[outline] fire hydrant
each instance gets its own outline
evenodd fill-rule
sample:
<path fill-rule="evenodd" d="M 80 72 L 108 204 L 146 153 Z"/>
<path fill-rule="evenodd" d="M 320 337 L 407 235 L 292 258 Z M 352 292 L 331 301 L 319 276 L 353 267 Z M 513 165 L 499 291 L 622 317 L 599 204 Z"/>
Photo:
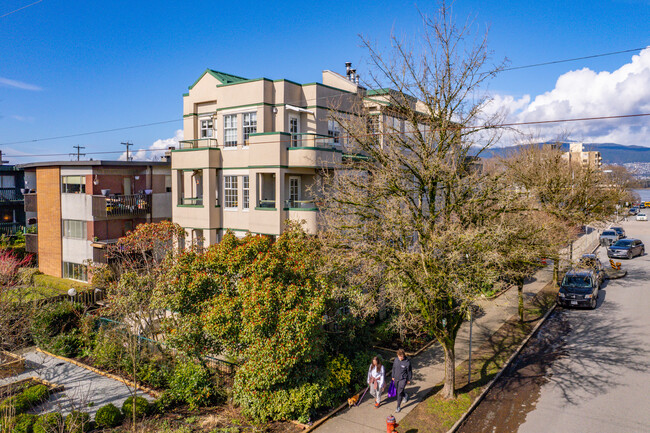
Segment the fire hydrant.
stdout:
<path fill-rule="evenodd" d="M 395 418 L 393 415 L 389 415 L 391 416 L 388 416 L 386 421 L 387 425 L 387 433 L 398 433 L 396 429 L 398 427 L 398 423 L 397 423 Z"/>

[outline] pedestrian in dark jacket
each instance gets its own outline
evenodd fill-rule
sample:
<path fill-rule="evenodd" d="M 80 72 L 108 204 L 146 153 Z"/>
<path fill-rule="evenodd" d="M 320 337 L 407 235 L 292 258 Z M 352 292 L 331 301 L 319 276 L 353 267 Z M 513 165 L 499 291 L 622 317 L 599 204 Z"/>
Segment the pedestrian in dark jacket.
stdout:
<path fill-rule="evenodd" d="M 407 358 L 404 350 L 400 348 L 397 352 L 397 358 L 394 360 L 392 370 L 392 379 L 397 390 L 397 405 L 396 412 L 400 412 L 402 399 L 407 402 L 409 397 L 405 390 L 406 385 L 409 384 L 412 378 L 412 371 L 410 359 Z"/>

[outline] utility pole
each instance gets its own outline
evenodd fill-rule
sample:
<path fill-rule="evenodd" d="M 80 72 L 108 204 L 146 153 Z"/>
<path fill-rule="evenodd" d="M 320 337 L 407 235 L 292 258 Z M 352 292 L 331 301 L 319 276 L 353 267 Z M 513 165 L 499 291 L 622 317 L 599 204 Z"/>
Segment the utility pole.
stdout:
<path fill-rule="evenodd" d="M 80 153 L 80 150 L 86 148 L 83 146 L 77 145 L 72 147 L 78 151 L 76 151 L 76 155 L 77 161 L 80 161 L 80 156 L 85 156 L 86 154 L 84 153 Z M 74 156 L 74 154 L 70 154 L 73 156 Z"/>
<path fill-rule="evenodd" d="M 126 146 L 126 161 L 131 161 L 131 158 L 129 152 L 129 147 L 133 145 L 133 143 L 129 142 L 121 142 L 121 144 Z"/>

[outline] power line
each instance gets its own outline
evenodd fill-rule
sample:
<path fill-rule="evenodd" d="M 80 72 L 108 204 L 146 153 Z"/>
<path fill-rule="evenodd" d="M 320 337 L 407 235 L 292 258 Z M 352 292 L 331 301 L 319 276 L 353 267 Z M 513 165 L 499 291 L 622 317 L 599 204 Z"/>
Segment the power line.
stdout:
<path fill-rule="evenodd" d="M 0 145 L 8 145 L 23 144 L 43 141 L 47 141 L 91 135 L 119 131 L 139 128 L 171 123 L 182 121 L 184 119 L 174 119 L 162 121 L 116 128 L 94 131 L 44 138 L 28 140 L 0 143 Z M 500 72 L 543 66 L 574 61 L 594 58 L 632 52 L 643 50 L 648 47 L 643 47 L 639 48 L 629 49 L 619 51 L 597 54 L 575 58 L 558 60 L 534 64 L 518 66 L 502 69 Z M 303 100 L 306 102 L 317 102 L 320 100 L 328 99 L 332 100 L 339 96 L 333 96 L 329 95 L 315 98 L 310 98 Z M 301 105 L 302 101 L 286 102 L 284 103 L 290 105 L 297 104 Z"/>
<path fill-rule="evenodd" d="M 44 138 L 20 141 L 0 143 L 0 145 L 6 145 L 23 144 L 42 141 L 46 141 L 83 136 L 112 132 L 125 130 L 138 128 L 170 123 L 182 121 L 182 119 L 176 119 L 172 120 L 169 120 L 129 126 L 96 131 L 73 134 L 68 135 Z"/>
<path fill-rule="evenodd" d="M 635 114 L 590 117 L 561 119 L 519 122 L 495 125 L 485 125 L 463 126 L 458 129 L 493 129 L 518 126 L 560 123 L 586 121 L 610 120 L 645 117 L 650 116 L 650 113 L 639 113 Z M 36 154 L 8 155 L 4 154 L 5 157 L 19 158 L 44 157 L 53 156 L 63 156 L 69 154 L 63 153 L 52 153 L 50 154 Z M 117 151 L 108 151 L 88 152 L 87 155 L 114 154 L 121 154 L 125 151 L 119 150 Z M 381 133 L 374 133 L 355 135 L 356 138 L 367 136 L 383 136 L 395 134 L 395 132 L 385 132 Z M 135 149 L 131 154 L 135 152 L 162 152 L 168 149 Z M 277 140 L 270 140 L 257 142 L 256 144 L 266 144 L 277 143 Z M 280 142 L 291 143 L 291 137 L 286 139 L 280 140 Z M 350 138 L 350 135 L 339 135 L 340 139 Z M 328 140 L 333 137 L 323 137 L 324 140 Z M 440 128 L 434 128 L 427 131 L 433 131 Z"/>
<path fill-rule="evenodd" d="M 648 47 L 640 47 L 642 48 L 637 48 L 618 51 L 598 54 L 580 57 L 551 61 L 533 64 L 511 67 L 502 69 L 500 72 L 529 68 L 569 62 L 575 61 L 595 58 L 608 56 L 632 52 L 640 51 Z"/>
<path fill-rule="evenodd" d="M 37 1 L 32 3 L 4 14 L 0 16 L 0 18 L 3 18 L 14 13 L 27 8 L 31 6 L 35 5 L 43 1 L 44 0 L 39 0 Z"/>

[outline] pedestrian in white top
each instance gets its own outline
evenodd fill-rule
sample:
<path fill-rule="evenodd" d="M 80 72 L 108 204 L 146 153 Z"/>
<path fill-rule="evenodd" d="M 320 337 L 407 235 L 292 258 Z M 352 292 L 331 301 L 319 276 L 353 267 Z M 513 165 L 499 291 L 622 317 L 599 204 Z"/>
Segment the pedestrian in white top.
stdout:
<path fill-rule="evenodd" d="M 384 380 L 385 372 L 384 367 L 379 357 L 374 357 L 368 371 L 368 377 L 367 382 L 370 389 L 370 394 L 376 399 L 375 408 L 380 407 L 381 395 L 384 389 L 385 378 Z"/>

